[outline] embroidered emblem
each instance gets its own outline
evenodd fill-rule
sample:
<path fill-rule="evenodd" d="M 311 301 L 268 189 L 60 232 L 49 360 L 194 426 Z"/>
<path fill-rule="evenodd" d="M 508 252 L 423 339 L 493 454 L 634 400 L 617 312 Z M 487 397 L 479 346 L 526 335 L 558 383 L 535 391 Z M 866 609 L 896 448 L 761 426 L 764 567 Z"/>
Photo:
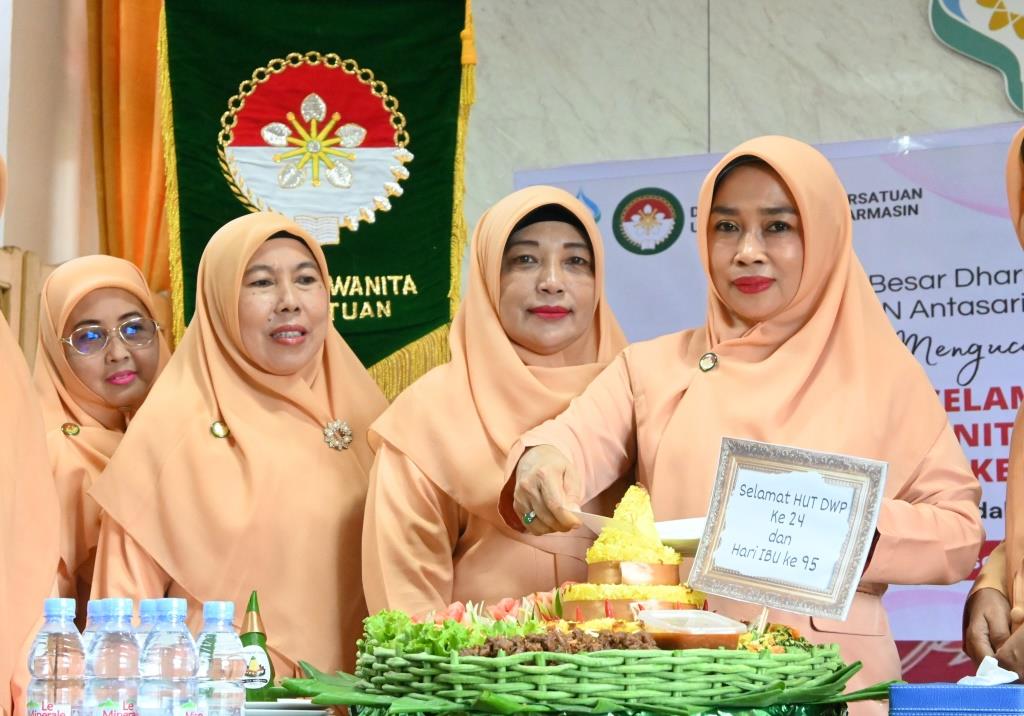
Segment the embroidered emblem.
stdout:
<path fill-rule="evenodd" d="M 643 255 L 651 255 L 661 253 L 670 247 L 679 237 L 685 224 L 685 218 L 682 207 L 674 195 L 662 189 L 651 187 L 632 192 L 621 200 L 612 217 L 613 234 L 621 246 L 632 253 Z"/>
<path fill-rule="evenodd" d="M 404 115 L 398 111 L 398 102 L 372 71 L 333 53 L 292 53 L 255 70 L 228 102 L 218 137 L 218 152 L 222 171 L 236 197 L 251 211 L 275 211 L 286 214 L 311 233 L 322 244 L 339 244 L 341 227 L 356 232 L 361 222 L 375 223 L 377 212 L 390 211 L 392 198 L 403 195 L 402 181 L 410 176 L 407 165 L 415 158 L 407 147 L 410 140 Z"/>
<path fill-rule="evenodd" d="M 334 420 L 327 423 L 323 430 L 325 444 L 326 443 L 331 449 L 342 450 L 349 448 L 353 441 L 353 433 L 347 421 Z"/>

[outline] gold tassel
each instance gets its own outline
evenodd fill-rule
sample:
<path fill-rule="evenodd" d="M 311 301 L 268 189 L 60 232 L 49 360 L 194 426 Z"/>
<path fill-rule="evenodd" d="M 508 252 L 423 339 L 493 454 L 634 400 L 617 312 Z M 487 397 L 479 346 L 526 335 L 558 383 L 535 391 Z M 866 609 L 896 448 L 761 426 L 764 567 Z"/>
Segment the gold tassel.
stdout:
<path fill-rule="evenodd" d="M 161 7 L 158 47 L 159 97 L 161 117 L 161 129 L 165 168 L 165 209 L 167 217 L 169 258 L 173 320 L 172 330 L 174 345 L 181 341 L 185 328 L 184 307 L 184 283 L 181 248 L 179 202 L 177 178 L 171 91 L 169 74 L 168 45 L 165 8 Z"/>
<path fill-rule="evenodd" d="M 477 62 L 472 19 L 471 0 L 466 0 L 466 12 L 465 27 L 460 34 L 462 45 L 461 61 L 462 67 L 454 165 L 454 180 L 450 258 L 450 286 L 448 295 L 450 304 L 450 319 L 454 318 L 460 304 L 462 261 L 467 242 L 467 230 L 464 213 L 465 175 L 465 145 L 470 108 L 475 100 L 475 67 Z M 448 338 L 450 324 L 446 324 L 400 349 L 372 366 L 368 369 L 390 402 L 406 387 L 434 367 L 450 360 Z"/>
<path fill-rule="evenodd" d="M 475 69 L 477 62 L 471 4 L 471 0 L 466 0 L 466 13 L 465 26 L 460 35 L 462 43 L 461 59 L 462 69 L 454 167 L 454 176 L 449 298 L 450 302 L 450 317 L 454 318 L 461 299 L 461 285 L 462 263 L 467 241 L 467 230 L 464 212 L 465 178 L 465 148 L 470 108 L 475 100 Z"/>
<path fill-rule="evenodd" d="M 424 336 L 410 343 L 368 368 L 370 374 L 381 388 L 388 400 L 393 400 L 402 390 L 434 367 L 447 361 L 450 357 L 448 340 L 449 324 L 445 324 Z"/>

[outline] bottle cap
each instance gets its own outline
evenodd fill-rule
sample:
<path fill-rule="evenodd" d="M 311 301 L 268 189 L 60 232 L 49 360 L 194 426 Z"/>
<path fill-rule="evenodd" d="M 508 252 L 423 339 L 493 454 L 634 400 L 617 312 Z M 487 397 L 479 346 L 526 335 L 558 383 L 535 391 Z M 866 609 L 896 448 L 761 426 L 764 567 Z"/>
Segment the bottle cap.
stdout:
<path fill-rule="evenodd" d="M 76 610 L 76 603 L 74 599 L 68 598 L 47 598 L 44 603 L 44 616 L 48 618 L 59 617 L 74 618 Z"/>
<path fill-rule="evenodd" d="M 235 604 L 230 601 L 211 601 L 204 604 L 203 612 L 204 620 L 229 621 L 233 620 L 235 609 Z"/>
<path fill-rule="evenodd" d="M 87 605 L 87 616 L 90 620 L 103 617 L 107 615 L 106 606 L 106 599 L 91 599 Z"/>
<path fill-rule="evenodd" d="M 110 617 L 131 617 L 133 614 L 133 600 L 129 598 L 109 598 L 104 601 L 104 615 Z"/>
<path fill-rule="evenodd" d="M 266 634 L 264 626 L 261 618 L 258 599 L 255 589 L 251 594 L 247 607 L 240 631 L 241 634 L 255 633 Z"/>
<path fill-rule="evenodd" d="M 158 611 L 158 599 L 144 599 L 140 601 L 140 617 L 144 618 L 147 617 L 155 617 Z"/>
<path fill-rule="evenodd" d="M 187 600 L 180 598 L 166 598 L 158 600 L 157 612 L 159 616 L 176 617 L 183 617 L 187 616 Z"/>

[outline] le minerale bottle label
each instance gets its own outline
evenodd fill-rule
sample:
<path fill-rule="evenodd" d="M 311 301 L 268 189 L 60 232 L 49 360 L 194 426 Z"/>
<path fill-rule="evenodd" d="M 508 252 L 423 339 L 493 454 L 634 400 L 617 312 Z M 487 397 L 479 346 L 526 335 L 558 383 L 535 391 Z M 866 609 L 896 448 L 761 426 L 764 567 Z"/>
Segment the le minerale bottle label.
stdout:
<path fill-rule="evenodd" d="M 189 700 L 174 706 L 173 711 L 173 716 L 206 716 L 205 710 L 200 705 L 193 701 Z"/>
<path fill-rule="evenodd" d="M 270 660 L 266 652 L 261 646 L 254 644 L 243 648 L 242 653 L 245 663 L 245 670 L 241 682 L 246 689 L 262 689 L 269 685 L 272 675 Z"/>
<path fill-rule="evenodd" d="M 98 704 L 92 712 L 92 716 L 138 716 L 136 703 L 132 700 L 128 699 L 117 700 L 113 699 L 110 699 Z M 87 713 L 90 710 L 86 709 Z"/>
<path fill-rule="evenodd" d="M 29 701 L 27 704 L 27 716 L 79 716 L 78 709 L 72 709 L 71 704 L 61 703 L 43 703 L 35 701 Z"/>

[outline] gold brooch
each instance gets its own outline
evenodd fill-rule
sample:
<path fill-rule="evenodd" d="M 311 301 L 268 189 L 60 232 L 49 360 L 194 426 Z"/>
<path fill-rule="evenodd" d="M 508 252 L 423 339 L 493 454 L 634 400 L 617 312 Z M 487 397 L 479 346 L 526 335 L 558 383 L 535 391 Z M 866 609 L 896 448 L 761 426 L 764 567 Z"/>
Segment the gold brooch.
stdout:
<path fill-rule="evenodd" d="M 61 425 L 61 430 L 65 435 L 71 437 L 76 436 L 80 433 L 81 427 L 74 423 L 68 422 Z"/>
<path fill-rule="evenodd" d="M 342 450 L 349 448 L 353 440 L 353 433 L 347 421 L 334 420 L 327 423 L 323 430 L 325 444 L 326 443 L 331 449 Z"/>
<path fill-rule="evenodd" d="M 210 432 L 214 437 L 223 439 L 230 435 L 230 430 L 224 422 L 217 420 L 210 425 Z"/>

